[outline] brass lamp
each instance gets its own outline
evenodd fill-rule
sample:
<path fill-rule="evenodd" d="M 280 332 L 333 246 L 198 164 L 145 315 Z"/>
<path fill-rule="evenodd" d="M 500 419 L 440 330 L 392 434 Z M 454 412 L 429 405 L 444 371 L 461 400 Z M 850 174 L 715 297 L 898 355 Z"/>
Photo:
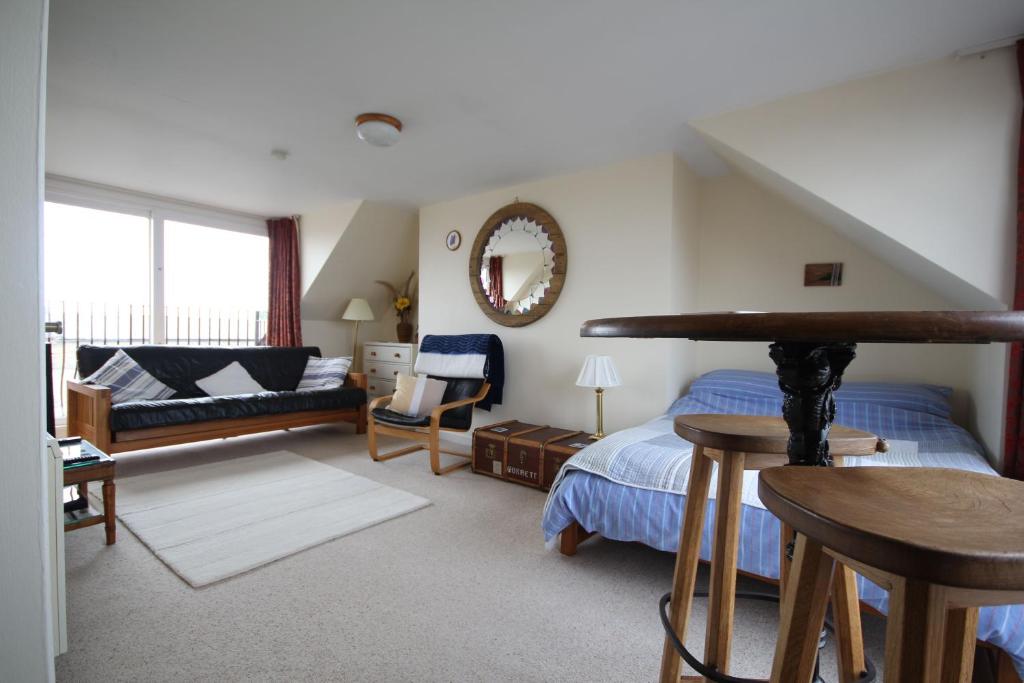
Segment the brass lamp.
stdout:
<path fill-rule="evenodd" d="M 596 432 L 590 439 L 600 439 L 606 436 L 603 430 L 603 393 L 605 388 L 620 386 L 621 382 L 612 358 L 608 356 L 588 355 L 577 380 L 577 386 L 595 389 L 597 410 L 597 427 Z"/>
<path fill-rule="evenodd" d="M 358 365 L 356 353 L 359 325 L 361 321 L 374 321 L 374 316 L 372 310 L 366 299 L 358 298 L 353 298 L 348 305 L 343 314 L 342 319 L 355 322 L 355 328 L 353 336 L 352 365 L 354 370 Z"/>

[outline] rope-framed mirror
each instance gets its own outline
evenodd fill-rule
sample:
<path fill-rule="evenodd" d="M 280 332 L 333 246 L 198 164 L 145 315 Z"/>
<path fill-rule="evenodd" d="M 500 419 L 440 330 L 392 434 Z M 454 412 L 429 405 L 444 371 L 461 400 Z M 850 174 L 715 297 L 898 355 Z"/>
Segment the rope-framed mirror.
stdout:
<path fill-rule="evenodd" d="M 545 315 L 557 300 L 564 284 L 567 265 L 566 243 L 559 225 L 548 212 L 534 204 L 516 201 L 495 211 L 485 222 L 478 233 L 470 254 L 469 274 L 474 298 L 487 317 L 501 325 L 515 327 L 531 324 Z"/>

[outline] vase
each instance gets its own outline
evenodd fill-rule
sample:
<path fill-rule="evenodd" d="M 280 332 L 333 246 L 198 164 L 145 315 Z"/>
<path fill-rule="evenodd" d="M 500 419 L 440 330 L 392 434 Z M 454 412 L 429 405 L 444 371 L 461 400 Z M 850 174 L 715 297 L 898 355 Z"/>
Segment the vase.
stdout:
<path fill-rule="evenodd" d="M 408 343 L 412 340 L 413 332 L 413 325 L 409 322 L 403 322 L 405 321 L 397 323 L 396 332 L 398 341 L 402 343 Z"/>

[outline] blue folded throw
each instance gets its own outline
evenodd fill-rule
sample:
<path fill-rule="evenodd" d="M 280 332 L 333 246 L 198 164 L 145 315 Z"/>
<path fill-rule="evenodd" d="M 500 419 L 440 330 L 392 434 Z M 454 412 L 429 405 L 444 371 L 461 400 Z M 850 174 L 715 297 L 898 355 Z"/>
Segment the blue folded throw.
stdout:
<path fill-rule="evenodd" d="M 493 404 L 502 404 L 504 377 L 504 356 L 502 342 L 498 336 L 491 334 L 469 334 L 465 335 L 426 335 L 421 342 L 414 371 L 439 377 L 460 378 L 484 378 L 491 386 L 489 394 L 476 406 L 489 411 Z"/>

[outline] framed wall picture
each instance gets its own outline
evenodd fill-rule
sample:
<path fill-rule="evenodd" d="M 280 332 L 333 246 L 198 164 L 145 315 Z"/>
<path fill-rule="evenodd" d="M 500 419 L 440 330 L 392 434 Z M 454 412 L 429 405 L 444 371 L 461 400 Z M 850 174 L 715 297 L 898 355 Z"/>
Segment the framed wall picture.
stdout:
<path fill-rule="evenodd" d="M 820 263 L 818 264 L 806 264 L 805 269 L 804 286 L 841 286 L 842 282 L 842 263 Z"/>
<path fill-rule="evenodd" d="M 457 230 L 451 230 L 446 237 L 446 246 L 451 251 L 457 251 L 461 245 L 461 233 Z"/>

